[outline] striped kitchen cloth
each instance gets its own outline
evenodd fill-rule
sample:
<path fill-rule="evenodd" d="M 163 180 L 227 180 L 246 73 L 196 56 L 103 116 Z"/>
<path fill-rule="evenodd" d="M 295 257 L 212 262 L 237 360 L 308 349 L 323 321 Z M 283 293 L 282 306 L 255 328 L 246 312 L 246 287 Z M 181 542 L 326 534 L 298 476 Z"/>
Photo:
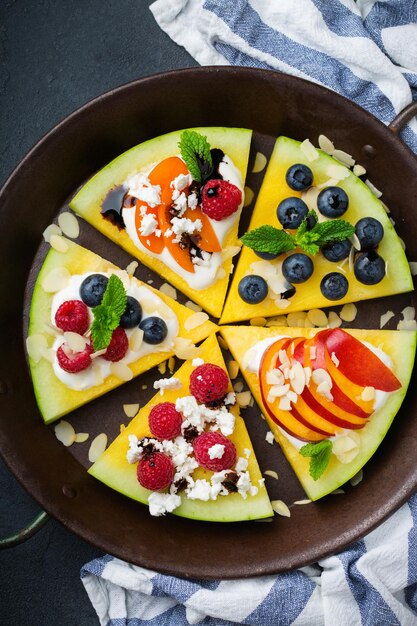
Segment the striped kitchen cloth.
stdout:
<path fill-rule="evenodd" d="M 339 554 L 323 559 L 316 564 L 279 575 L 228 581 L 187 580 L 165 575 L 126 563 L 108 555 L 86 564 L 81 571 L 82 580 L 102 626 L 186 626 L 191 623 L 206 626 L 229 626 L 233 624 L 246 624 L 256 626 L 417 626 L 417 495 L 365 538 Z M 278 70 L 314 81 L 348 97 L 387 123 L 417 96 L 417 0 L 257 0 L 158 0 L 150 7 L 161 28 L 203 65 L 230 64 Z M 404 129 L 402 137 L 417 153 L 417 124 L 415 120 Z"/>

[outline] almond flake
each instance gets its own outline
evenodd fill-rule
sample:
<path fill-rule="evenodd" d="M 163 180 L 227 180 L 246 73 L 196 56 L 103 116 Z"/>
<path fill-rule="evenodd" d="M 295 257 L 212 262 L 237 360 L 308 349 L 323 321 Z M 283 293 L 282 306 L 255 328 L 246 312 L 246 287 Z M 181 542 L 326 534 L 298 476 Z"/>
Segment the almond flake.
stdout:
<path fill-rule="evenodd" d="M 346 464 L 350 463 L 358 454 L 360 449 L 360 438 L 358 434 L 354 431 L 350 431 L 349 434 L 336 437 L 334 441 L 333 440 L 332 452 L 341 463 Z"/>
<path fill-rule="evenodd" d="M 45 348 L 41 349 L 41 354 L 42 358 L 46 359 L 48 362 L 53 363 L 55 359 L 55 351 L 51 348 Z"/>
<path fill-rule="evenodd" d="M 158 371 L 161 375 L 165 374 L 167 366 L 167 362 L 165 361 L 164 361 L 158 365 Z"/>
<path fill-rule="evenodd" d="M 337 149 L 333 152 L 332 156 L 342 163 L 348 167 L 352 167 L 355 163 L 355 159 L 349 154 L 342 150 Z"/>
<path fill-rule="evenodd" d="M 375 400 L 375 388 L 372 386 L 366 386 L 362 391 L 361 395 L 361 399 L 365 402 Z"/>
<path fill-rule="evenodd" d="M 252 202 L 254 198 L 254 193 L 252 189 L 250 187 L 246 186 L 244 189 L 244 202 L 243 206 L 245 207 L 249 206 Z"/>
<path fill-rule="evenodd" d="M 241 381 L 239 381 L 234 384 L 233 388 L 236 393 L 238 393 L 242 391 L 244 387 L 244 383 Z"/>
<path fill-rule="evenodd" d="M 228 346 L 226 342 L 222 336 L 220 335 L 218 335 L 217 338 L 219 344 L 222 349 L 227 350 L 228 348 Z"/>
<path fill-rule="evenodd" d="M 71 275 L 66 267 L 59 267 L 51 270 L 43 279 L 41 283 L 42 289 L 47 293 L 55 293 L 63 289 L 67 286 L 70 279 Z"/>
<path fill-rule="evenodd" d="M 394 312 L 389 310 L 380 317 L 380 328 L 382 329 L 389 321 L 395 315 Z"/>
<path fill-rule="evenodd" d="M 64 235 L 72 239 L 78 238 L 80 231 L 79 224 L 76 216 L 72 213 L 65 211 L 58 216 L 58 223 Z"/>
<path fill-rule="evenodd" d="M 277 480 L 279 479 L 278 473 L 275 471 L 271 470 L 267 470 L 263 472 L 265 474 L 263 475 L 269 476 Z"/>
<path fill-rule="evenodd" d="M 75 437 L 75 442 L 78 443 L 83 443 L 88 440 L 89 436 L 89 433 L 77 433 Z"/>
<path fill-rule="evenodd" d="M 39 333 L 35 333 L 27 337 L 26 342 L 26 348 L 29 356 L 34 363 L 38 363 L 41 359 L 43 355 L 43 350 L 47 350 L 47 340 L 45 336 Z"/>
<path fill-rule="evenodd" d="M 323 381 L 317 386 L 316 390 L 318 394 L 322 395 L 328 399 L 331 403 L 333 401 L 333 397 L 330 390 L 331 390 L 331 385 L 330 385 L 325 381 Z M 313 371 L 313 375 L 314 377 L 314 373 Z"/>
<path fill-rule="evenodd" d="M 55 434 L 57 438 L 64 446 L 69 447 L 74 443 L 76 436 L 74 429 L 71 424 L 64 420 L 61 420 L 54 428 Z"/>
<path fill-rule="evenodd" d="M 342 325 L 342 321 L 340 317 L 338 316 L 336 312 L 332 311 L 329 312 L 328 320 L 328 324 L 329 328 L 336 328 L 341 326 Z"/>
<path fill-rule="evenodd" d="M 403 316 L 404 320 L 408 320 L 407 321 L 416 319 L 415 318 L 415 308 L 411 306 L 408 306 L 404 308 L 401 313 Z"/>
<path fill-rule="evenodd" d="M 186 307 L 196 312 L 198 312 L 202 311 L 202 307 L 199 305 L 189 300 L 185 303 L 185 305 Z"/>
<path fill-rule="evenodd" d="M 307 317 L 307 313 L 302 311 L 298 312 L 289 313 L 287 316 L 287 322 L 288 326 L 293 327 L 297 327 L 301 328 L 304 327 L 304 324 Z"/>
<path fill-rule="evenodd" d="M 341 165 L 334 164 L 330 164 L 326 169 L 326 173 L 329 177 L 339 180 L 337 181 L 341 181 L 345 179 L 350 175 L 350 171 L 345 166 Z"/>
<path fill-rule="evenodd" d="M 291 371 L 293 375 L 291 381 L 291 386 L 296 394 L 301 395 L 305 387 L 306 383 L 306 378 L 304 369 L 300 362 L 296 361 L 292 367 Z"/>
<path fill-rule="evenodd" d="M 321 190 L 332 186 L 337 186 L 340 181 L 340 179 L 336 178 L 330 178 L 318 185 L 317 184 L 317 189 Z M 319 221 L 327 221 L 321 219 L 321 213 L 319 216 Z"/>
<path fill-rule="evenodd" d="M 346 322 L 350 322 L 354 321 L 357 315 L 357 308 L 354 303 L 348 303 L 343 306 L 339 314 L 340 318 Z"/>
<path fill-rule="evenodd" d="M 269 391 L 268 398 L 274 398 L 281 397 L 279 398 L 286 396 L 290 389 L 290 385 L 286 384 L 282 385 L 277 384 L 272 386 L 271 387 Z"/>
<path fill-rule="evenodd" d="M 308 319 L 311 324 L 318 327 L 326 327 L 328 323 L 328 320 L 326 315 L 325 312 L 319 309 L 313 309 L 309 311 L 308 310 L 307 317 Z"/>
<path fill-rule="evenodd" d="M 281 516 L 287 517 L 291 517 L 291 513 L 287 505 L 281 500 L 272 500 L 271 503 L 272 508 L 274 512 Z"/>
<path fill-rule="evenodd" d="M 400 320 L 397 325 L 397 330 L 403 330 L 412 331 L 417 330 L 417 324 L 416 320 Z"/>
<path fill-rule="evenodd" d="M 227 365 L 227 367 L 230 379 L 233 380 L 237 377 L 239 370 L 239 364 L 234 360 L 230 360 Z"/>
<path fill-rule="evenodd" d="M 124 412 L 127 417 L 132 418 L 136 416 L 139 410 L 139 403 L 135 403 L 133 404 L 124 404 L 123 407 Z"/>
<path fill-rule="evenodd" d="M 110 367 L 112 374 L 123 381 L 130 381 L 133 377 L 133 373 L 131 369 L 127 365 L 120 361 L 118 362 L 112 362 Z"/>
<path fill-rule="evenodd" d="M 340 495 L 345 493 L 345 491 L 341 488 L 337 488 L 339 489 L 336 489 L 329 494 L 330 495 Z"/>
<path fill-rule="evenodd" d="M 263 153 L 259 152 L 257 152 L 255 158 L 254 164 L 252 170 L 253 173 L 258 173 L 262 171 L 265 167 L 267 162 L 267 158 Z"/>
<path fill-rule="evenodd" d="M 399 238 L 400 242 L 402 247 L 405 252 L 406 249 L 406 245 L 404 241 L 400 236 Z"/>
<path fill-rule="evenodd" d="M 304 505 L 312 503 L 312 500 L 308 499 L 303 499 L 305 500 L 301 500 L 295 501 L 292 503 L 295 505 Z"/>
<path fill-rule="evenodd" d="M 268 431 L 265 436 L 265 440 L 271 445 L 273 445 L 275 440 L 272 431 Z"/>
<path fill-rule="evenodd" d="M 69 348 L 74 352 L 83 352 L 86 346 L 89 341 L 86 337 L 77 333 L 69 331 L 65 331 L 64 336 L 65 340 Z"/>
<path fill-rule="evenodd" d="M 320 156 L 317 150 L 314 146 L 310 141 L 311 140 L 307 139 L 300 144 L 300 148 L 303 153 L 309 162 L 311 162 L 317 160 Z"/>
<path fill-rule="evenodd" d="M 331 359 L 337 368 L 339 366 L 340 362 L 335 353 L 336 352 L 332 352 L 331 355 Z"/>
<path fill-rule="evenodd" d="M 333 143 L 327 136 L 323 135 L 319 135 L 318 140 L 318 142 L 320 149 L 330 155 L 332 155 L 335 149 L 335 147 Z"/>
<path fill-rule="evenodd" d="M 417 275 L 417 262 L 410 261 L 412 262 L 409 262 L 410 271 L 413 277 Z"/>
<path fill-rule="evenodd" d="M 54 224 L 49 224 L 43 232 L 43 237 L 46 243 L 50 243 L 50 240 L 51 236 L 56 235 L 61 235 L 62 233 L 61 229 L 58 225 Z"/>
<path fill-rule="evenodd" d="M 184 338 L 179 336 L 174 339 L 174 353 L 176 357 L 182 360 L 192 359 L 198 357 L 200 352 L 200 348 L 196 347 L 192 341 L 188 338 Z"/>
<path fill-rule="evenodd" d="M 324 382 L 325 383 L 331 388 L 332 386 L 332 380 L 330 375 L 326 370 L 322 368 L 317 368 L 319 369 L 314 370 L 312 374 L 312 378 L 313 382 L 317 385 L 319 385 Z"/>
<path fill-rule="evenodd" d="M 379 198 L 382 196 L 382 192 L 377 189 L 369 180 L 370 179 L 366 179 L 365 182 L 365 183 L 374 195 L 378 198 Z"/>
<path fill-rule="evenodd" d="M 266 325 L 268 327 L 272 327 L 279 326 L 277 327 L 283 326 L 287 326 L 287 318 L 284 314 L 279 316 L 273 317 L 268 319 Z"/>
<path fill-rule="evenodd" d="M 317 199 L 321 189 L 316 186 L 312 186 L 301 194 L 301 199 L 306 203 L 309 210 L 317 210 Z"/>
<path fill-rule="evenodd" d="M 348 259 L 349 269 L 350 272 L 353 272 L 354 262 L 355 248 L 352 244 L 352 246 L 350 250 Z"/>
<path fill-rule="evenodd" d="M 284 383 L 284 377 L 282 373 L 279 369 L 273 368 L 275 369 L 269 370 L 267 371 L 266 376 L 266 380 L 267 384 L 272 385 L 279 385 Z"/>
<path fill-rule="evenodd" d="M 291 303 L 291 301 L 286 299 L 278 299 L 278 298 L 273 301 L 278 309 L 285 309 L 289 307 Z"/>
<path fill-rule="evenodd" d="M 177 299 L 177 293 L 175 288 L 171 285 L 167 283 L 163 283 L 160 287 L 159 289 L 160 293 L 161 293 L 175 300 Z"/>
<path fill-rule="evenodd" d="M 134 329 L 129 338 L 129 348 L 134 352 L 138 352 L 142 346 L 143 340 L 144 331 L 141 329 L 138 328 Z"/>
<path fill-rule="evenodd" d="M 358 164 L 355 164 L 353 168 L 353 174 L 359 177 L 365 174 L 366 174 L 366 170 L 362 165 Z"/>
<path fill-rule="evenodd" d="M 228 246 L 222 249 L 221 256 L 222 262 L 234 257 L 234 256 L 240 252 L 241 248 L 240 246 Z"/>
<path fill-rule="evenodd" d="M 130 262 L 126 268 L 126 272 L 130 275 L 132 276 L 135 272 L 138 266 L 139 265 L 137 261 L 132 261 L 131 264 Z"/>
<path fill-rule="evenodd" d="M 262 317 L 255 317 L 250 320 L 250 325 L 252 326 L 261 327 L 265 326 L 267 321 L 266 318 Z"/>
<path fill-rule="evenodd" d="M 61 253 L 65 253 L 67 252 L 69 247 L 68 244 L 62 236 L 57 234 L 54 234 L 50 236 L 50 244 L 52 248 Z"/>
<path fill-rule="evenodd" d="M 354 475 L 350 481 L 351 486 L 355 487 L 356 486 L 363 480 L 363 470 L 361 469 L 355 476 Z"/>
<path fill-rule="evenodd" d="M 188 331 L 192 330 L 202 325 L 209 320 L 208 314 L 204 312 L 195 312 L 186 319 L 184 323 L 184 328 Z"/>
<path fill-rule="evenodd" d="M 242 391 L 244 392 L 237 393 L 236 396 L 236 401 L 240 408 L 245 408 L 249 406 L 252 395 L 251 397 L 251 391 Z"/>
<path fill-rule="evenodd" d="M 175 357 L 171 356 L 168 360 L 168 369 L 172 372 L 173 372 L 175 365 Z"/>
<path fill-rule="evenodd" d="M 361 249 L 361 244 L 355 232 L 350 238 L 349 236 L 349 241 L 351 242 L 354 249 L 358 251 Z"/>
<path fill-rule="evenodd" d="M 107 436 L 104 432 L 95 437 L 91 444 L 89 449 L 88 458 L 91 463 L 95 463 L 104 452 L 107 446 Z"/>
<path fill-rule="evenodd" d="M 310 360 L 312 361 L 316 359 L 316 348 L 315 346 L 311 346 L 310 349 Z"/>
<path fill-rule="evenodd" d="M 290 399 L 286 396 L 280 398 L 278 407 L 279 407 L 280 410 L 286 411 L 290 411 L 291 409 L 291 404 Z"/>

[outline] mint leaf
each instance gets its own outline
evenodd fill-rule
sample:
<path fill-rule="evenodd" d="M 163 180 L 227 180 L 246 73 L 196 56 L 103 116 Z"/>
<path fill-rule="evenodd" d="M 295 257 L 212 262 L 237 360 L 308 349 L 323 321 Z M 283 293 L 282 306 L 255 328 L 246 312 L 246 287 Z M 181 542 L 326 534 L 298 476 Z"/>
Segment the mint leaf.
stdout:
<path fill-rule="evenodd" d="M 194 131 L 186 130 L 181 135 L 179 144 L 180 152 L 182 157 L 194 179 L 198 182 L 201 182 L 203 177 L 202 172 L 207 172 L 207 170 L 212 168 L 212 159 L 209 144 L 206 137 Z"/>
<path fill-rule="evenodd" d="M 119 277 L 114 274 L 110 276 L 101 304 L 92 309 L 94 319 L 91 328 L 91 333 L 94 352 L 109 347 L 113 332 L 119 325 L 121 317 L 126 309 L 127 297 L 123 283 Z"/>
<path fill-rule="evenodd" d="M 344 240 L 350 237 L 355 233 L 355 229 L 353 225 L 346 221 L 341 219 L 336 219 L 318 223 L 313 230 L 320 235 L 317 241 L 320 247 L 329 244 Z"/>
<path fill-rule="evenodd" d="M 310 463 L 309 472 L 314 481 L 318 480 L 328 466 L 331 457 L 332 449 L 332 443 L 329 439 L 314 443 L 309 443 L 303 446 L 299 451 L 302 456 L 306 457 L 310 457 Z"/>
<path fill-rule="evenodd" d="M 314 227 L 311 231 L 305 231 L 301 236 L 297 230 L 295 238 L 296 244 L 308 253 L 314 255 L 319 251 L 320 247 L 318 243 L 320 236 L 316 231 Z"/>
<path fill-rule="evenodd" d="M 290 251 L 295 248 L 294 238 L 287 232 L 269 225 L 263 225 L 251 231 L 250 231 L 240 238 L 244 245 L 258 252 L 266 252 L 272 254 L 279 254 Z"/>

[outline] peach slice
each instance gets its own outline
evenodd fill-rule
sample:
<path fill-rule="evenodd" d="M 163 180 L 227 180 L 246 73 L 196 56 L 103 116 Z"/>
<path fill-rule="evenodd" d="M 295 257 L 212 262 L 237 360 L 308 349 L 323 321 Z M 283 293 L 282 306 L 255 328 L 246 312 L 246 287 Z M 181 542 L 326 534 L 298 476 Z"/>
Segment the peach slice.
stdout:
<path fill-rule="evenodd" d="M 213 253 L 214 252 L 220 252 L 222 248 L 219 242 L 216 234 L 207 215 L 203 213 L 200 207 L 197 207 L 193 210 L 188 208 L 183 216 L 192 220 L 200 219 L 202 223 L 202 228 L 196 235 L 191 237 L 193 241 L 195 241 L 199 248 L 207 252 Z"/>
<path fill-rule="evenodd" d="M 159 185 L 162 191 L 166 189 L 170 189 L 170 185 L 173 180 L 181 174 L 186 175 L 188 174 L 188 169 L 184 162 L 176 156 L 166 158 L 156 165 L 150 173 L 148 177 L 152 185 Z M 172 188 L 170 202 L 172 201 Z"/>

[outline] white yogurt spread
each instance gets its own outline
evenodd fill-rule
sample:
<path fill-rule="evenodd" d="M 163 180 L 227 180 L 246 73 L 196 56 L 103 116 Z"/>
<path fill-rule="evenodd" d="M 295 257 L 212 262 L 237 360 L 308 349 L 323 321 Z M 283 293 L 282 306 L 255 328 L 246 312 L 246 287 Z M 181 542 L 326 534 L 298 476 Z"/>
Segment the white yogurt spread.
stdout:
<path fill-rule="evenodd" d="M 112 272 L 90 272 L 80 275 L 71 276 L 67 287 L 56 293 L 53 298 L 51 308 L 51 323 L 55 325 L 55 314 L 61 304 L 69 300 L 80 300 L 79 288 L 84 279 L 95 273 L 100 273 L 108 277 L 115 274 L 121 279 L 128 295 L 137 299 L 142 308 L 142 320 L 148 317 L 160 317 L 165 321 L 168 331 L 166 339 L 158 345 L 151 345 L 143 341 L 139 349 L 135 351 L 129 348 L 124 358 L 118 362 L 127 365 L 150 353 L 171 351 L 179 328 L 178 320 L 174 312 L 153 292 L 145 286 L 139 284 L 124 271 L 116 271 Z M 68 373 L 60 367 L 56 355 L 56 351 L 64 342 L 64 335 L 57 335 L 52 347 L 55 353 L 53 367 L 56 377 L 69 388 L 80 391 L 88 389 L 98 384 L 111 374 L 111 362 L 99 357 L 94 358 L 92 365 L 83 371 L 76 373 Z M 125 329 L 128 340 L 136 329 Z M 93 320 L 93 316 L 89 308 L 90 324 Z"/>

